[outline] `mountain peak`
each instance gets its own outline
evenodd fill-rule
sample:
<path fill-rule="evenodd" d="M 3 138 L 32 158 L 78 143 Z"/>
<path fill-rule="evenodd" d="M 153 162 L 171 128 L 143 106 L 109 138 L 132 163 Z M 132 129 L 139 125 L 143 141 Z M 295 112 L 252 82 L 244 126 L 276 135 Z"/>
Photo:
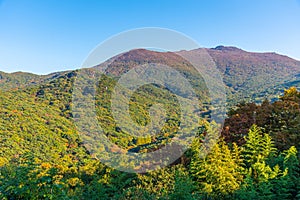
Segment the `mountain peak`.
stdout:
<path fill-rule="evenodd" d="M 230 46 L 226 46 L 220 45 L 214 48 L 212 48 L 213 50 L 228 51 L 244 51 L 241 49 L 236 47 Z"/>

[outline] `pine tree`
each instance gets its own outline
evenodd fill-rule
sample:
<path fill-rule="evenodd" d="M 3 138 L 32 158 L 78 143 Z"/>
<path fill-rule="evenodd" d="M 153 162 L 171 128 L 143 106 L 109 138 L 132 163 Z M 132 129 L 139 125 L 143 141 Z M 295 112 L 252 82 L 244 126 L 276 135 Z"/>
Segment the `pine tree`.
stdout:
<path fill-rule="evenodd" d="M 243 153 L 247 166 L 249 167 L 254 164 L 258 162 L 265 161 L 268 157 L 268 156 L 276 151 L 276 148 L 274 148 L 274 143 L 269 135 L 267 134 L 262 133 L 262 130 L 257 125 L 253 125 L 250 129 L 248 134 L 249 135 L 245 136 L 246 143 L 243 147 Z"/>
<path fill-rule="evenodd" d="M 299 161 L 297 157 L 297 149 L 293 146 L 287 150 L 283 152 L 284 157 L 284 161 L 283 165 L 284 167 L 287 171 L 287 173 L 284 180 L 286 182 L 283 184 L 286 188 L 287 186 L 287 192 L 289 192 L 290 196 L 288 197 L 296 198 L 296 196 L 300 197 L 300 172 Z"/>
<path fill-rule="evenodd" d="M 239 158 L 238 151 L 235 151 L 234 157 L 232 152 L 225 143 L 222 139 L 221 141 L 216 144 L 206 158 L 203 159 L 196 156 L 192 158 L 191 167 L 191 171 L 194 178 L 195 178 L 203 192 L 214 198 L 223 198 L 228 195 L 239 189 L 240 184 L 243 178 L 240 169 L 239 162 L 237 158 Z"/>
<path fill-rule="evenodd" d="M 288 199 L 292 197 L 291 190 L 289 185 L 293 185 L 289 177 L 287 165 L 291 164 L 290 168 L 294 168 L 295 159 L 296 152 L 293 147 L 284 156 L 284 165 L 280 164 L 282 159 L 276 156 L 277 149 L 274 148 L 274 144 L 271 138 L 268 134 L 264 134 L 258 126 L 253 125 L 249 131 L 249 134 L 245 137 L 246 143 L 243 147 L 243 154 L 247 167 L 246 180 L 243 184 L 240 190 L 236 192 L 236 198 L 241 199 L 247 199 L 246 196 L 253 196 L 254 194 L 258 195 L 260 199 Z M 270 165 L 270 161 L 272 165 Z"/>
<path fill-rule="evenodd" d="M 179 199 L 184 200 L 192 200 L 196 198 L 196 196 L 195 192 L 196 188 L 188 172 L 183 170 L 180 170 L 180 169 L 176 171 L 175 176 L 175 180 L 174 187 L 173 191 L 169 194 L 168 193 L 168 198 L 171 200 L 175 200 Z"/>

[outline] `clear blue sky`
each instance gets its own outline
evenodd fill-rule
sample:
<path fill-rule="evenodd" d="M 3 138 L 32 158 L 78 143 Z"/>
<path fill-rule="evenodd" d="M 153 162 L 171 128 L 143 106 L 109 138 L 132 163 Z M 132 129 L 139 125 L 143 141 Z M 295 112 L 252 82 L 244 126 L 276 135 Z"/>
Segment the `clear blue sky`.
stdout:
<path fill-rule="evenodd" d="M 227 45 L 240 47 L 248 51 L 254 51 L 263 52 L 268 51 L 280 53 L 300 60 L 300 0 L 118 0 L 4 0 L 0 0 L 0 71 L 12 72 L 17 71 L 25 71 L 43 74 L 51 72 L 78 68 L 92 49 L 104 40 L 113 35 L 129 29 L 144 27 L 160 27 L 173 29 L 182 32 L 196 40 L 202 47 L 213 47 L 219 45 Z"/>

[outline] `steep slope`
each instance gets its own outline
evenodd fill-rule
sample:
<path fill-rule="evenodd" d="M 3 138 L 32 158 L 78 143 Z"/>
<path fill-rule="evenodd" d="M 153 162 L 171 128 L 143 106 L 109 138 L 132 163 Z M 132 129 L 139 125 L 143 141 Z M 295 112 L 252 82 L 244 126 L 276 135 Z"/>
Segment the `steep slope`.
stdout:
<path fill-rule="evenodd" d="M 210 49 L 206 49 L 209 54 L 215 62 L 218 68 L 223 75 L 223 80 L 228 89 L 228 97 L 234 104 L 242 99 L 246 101 L 255 101 L 260 103 L 264 98 L 275 99 L 283 92 L 283 89 L 290 85 L 294 84 L 299 87 L 300 62 L 285 56 L 274 53 L 253 53 L 242 50 L 235 47 L 228 47 L 220 46 Z"/>
<path fill-rule="evenodd" d="M 20 158 L 24 154 L 30 154 L 43 161 L 54 162 L 67 158 L 74 159 L 74 155 L 81 151 L 78 147 L 78 136 L 76 133 L 75 128 L 71 121 L 60 115 L 60 111 L 59 108 L 45 104 L 45 103 L 36 101 L 36 96 L 24 91 L 0 92 L 0 166 L 11 160 Z"/>
<path fill-rule="evenodd" d="M 167 66 L 172 68 L 178 71 L 184 78 L 188 80 L 198 95 L 198 96 L 203 98 L 207 97 L 208 93 L 203 77 L 199 75 L 197 71 L 190 62 L 183 57 L 176 53 L 170 52 L 159 52 L 151 51 L 143 49 L 135 49 L 137 50 L 132 50 L 123 54 L 119 56 L 111 63 L 107 67 L 105 74 L 112 76 L 119 77 L 121 76 L 130 70 L 136 67 L 147 65 L 151 63 L 157 64 L 157 66 L 162 67 Z M 177 80 L 174 80 L 175 83 Z M 181 91 L 182 93 L 185 91 Z M 180 88 L 177 89 L 180 90 Z"/>
<path fill-rule="evenodd" d="M 217 68 L 219 69 L 227 89 L 227 94 L 228 102 L 230 106 L 234 105 L 242 100 L 247 101 L 252 101 L 257 103 L 261 103 L 266 98 L 273 101 L 277 99 L 280 94 L 282 94 L 284 89 L 293 86 L 300 88 L 300 61 L 295 60 L 286 56 L 280 55 L 276 53 L 258 53 L 248 52 L 235 47 L 219 46 L 215 48 L 198 49 L 173 53 L 171 52 L 155 52 L 142 49 L 133 50 L 123 54 L 116 59 L 113 64 L 109 65 L 107 72 L 117 76 L 127 72 L 135 66 L 151 62 L 160 63 L 171 66 L 180 71 L 186 71 L 191 64 L 186 60 L 178 55 L 196 56 L 201 51 L 205 50 L 214 62 Z M 198 85 L 203 87 L 203 82 Z M 194 71 L 192 75 L 198 73 Z"/>

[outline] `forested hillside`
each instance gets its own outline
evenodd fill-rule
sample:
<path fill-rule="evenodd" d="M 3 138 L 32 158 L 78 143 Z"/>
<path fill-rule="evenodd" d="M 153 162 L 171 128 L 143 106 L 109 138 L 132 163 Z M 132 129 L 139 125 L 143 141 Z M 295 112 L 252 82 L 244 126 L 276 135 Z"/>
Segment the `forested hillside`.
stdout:
<path fill-rule="evenodd" d="M 40 110 L 39 114 L 30 114 L 37 108 L 31 104 L 35 97 L 25 93 L 19 94 L 14 93 L 15 98 L 1 96 L 2 110 L 1 123 L 6 126 L 1 128 L 1 142 L 0 195 L 2 199 L 138 199 L 253 199 L 259 196 L 262 199 L 298 199 L 300 194 L 299 154 L 296 147 L 292 145 L 295 141 L 283 140 L 279 146 L 274 137 L 273 132 L 279 132 L 276 127 L 268 129 L 268 134 L 265 129 L 252 125 L 243 135 L 243 143 L 227 135 L 221 138 L 206 158 L 199 158 L 199 150 L 202 144 L 201 139 L 203 135 L 212 134 L 217 131 L 214 124 L 204 123 L 201 134 L 194 141 L 190 150 L 183 155 L 182 159 L 170 166 L 162 169 L 144 174 L 133 174 L 122 172 L 106 167 L 87 153 L 81 145 L 71 124 L 58 115 L 59 111 L 44 105 L 47 112 Z M 287 90 L 286 94 L 281 100 L 270 105 L 274 106 L 279 103 L 289 103 L 299 96 L 299 92 L 292 94 L 294 90 Z M 295 125 L 291 124 L 287 127 L 281 126 L 282 134 L 287 135 L 294 134 Z M 228 134 L 234 136 L 240 134 L 232 130 Z M 287 112 L 290 108 L 281 108 L 281 112 Z M 9 105 L 11 99 L 15 101 L 15 105 Z M 27 115 L 31 116 L 32 120 L 26 119 Z M 235 125 L 226 125 L 230 129 Z M 30 99 L 24 103 L 23 98 Z M 283 116 L 282 120 L 289 120 Z M 299 133 L 292 137 L 299 137 Z M 260 111 L 259 105 L 256 112 Z M 36 104 L 40 106 L 44 104 Z"/>
<path fill-rule="evenodd" d="M 23 73 L 11 74 L 1 73 L 0 90 L 0 199 L 281 199 L 300 199 L 300 132 L 300 93 L 296 87 L 283 87 L 297 85 L 300 71 L 300 62 L 273 53 L 263 54 L 250 53 L 236 48 L 222 46 L 207 50 L 220 70 L 227 88 L 228 95 L 229 111 L 222 130 L 221 136 L 206 157 L 200 157 L 204 144 L 203 140 L 218 135 L 220 125 L 211 120 L 209 112 L 203 112 L 202 119 L 197 126 L 198 133 L 191 146 L 180 158 L 167 167 L 158 170 L 140 174 L 121 172 L 106 166 L 88 151 L 74 123 L 72 93 L 78 70 L 42 76 Z M 95 103 L 98 123 L 104 128 L 106 137 L 127 152 L 147 153 L 162 147 L 177 135 L 180 122 L 180 104 L 167 88 L 152 83 L 139 88 L 131 98 L 129 108 L 131 116 L 138 124 L 144 125 L 150 122 L 149 109 L 155 103 L 161 103 L 167 111 L 167 120 L 162 129 L 157 135 L 141 138 L 132 136 L 117 126 L 113 119 L 111 108 L 111 99 L 112 91 L 121 75 L 140 64 L 154 62 L 172 66 L 185 76 L 197 90 L 197 94 L 203 101 L 207 100 L 207 91 L 202 78 L 189 68 L 190 64 L 176 54 L 169 52 L 160 53 L 146 50 L 134 50 L 124 54 L 111 64 L 97 85 Z M 87 86 L 81 93 L 89 95 L 90 90 Z M 279 93 L 283 93 L 279 98 L 275 98 Z M 197 49 L 187 53 L 193 54 Z M 259 105 L 254 102 L 264 102 Z M 209 106 L 203 108 L 210 110 Z"/>
<path fill-rule="evenodd" d="M 46 75 L 38 75 L 30 73 L 21 72 L 9 73 L 5 73 L 0 71 L 0 89 L 2 90 L 6 90 L 22 88 L 27 86 L 41 84 L 55 78 L 59 77 L 63 72 L 59 72 L 53 73 Z"/>
<path fill-rule="evenodd" d="M 266 98 L 273 101 L 279 98 L 277 97 L 282 94 L 284 89 L 293 86 L 299 87 L 300 62 L 285 56 L 274 53 L 257 53 L 247 52 L 241 49 L 234 47 L 230 47 L 218 46 L 218 47 L 206 50 L 215 62 L 217 67 L 223 74 L 223 80 L 228 88 L 228 99 L 230 99 L 229 103 L 231 106 L 242 100 L 247 101 L 252 101 L 260 103 Z"/>

